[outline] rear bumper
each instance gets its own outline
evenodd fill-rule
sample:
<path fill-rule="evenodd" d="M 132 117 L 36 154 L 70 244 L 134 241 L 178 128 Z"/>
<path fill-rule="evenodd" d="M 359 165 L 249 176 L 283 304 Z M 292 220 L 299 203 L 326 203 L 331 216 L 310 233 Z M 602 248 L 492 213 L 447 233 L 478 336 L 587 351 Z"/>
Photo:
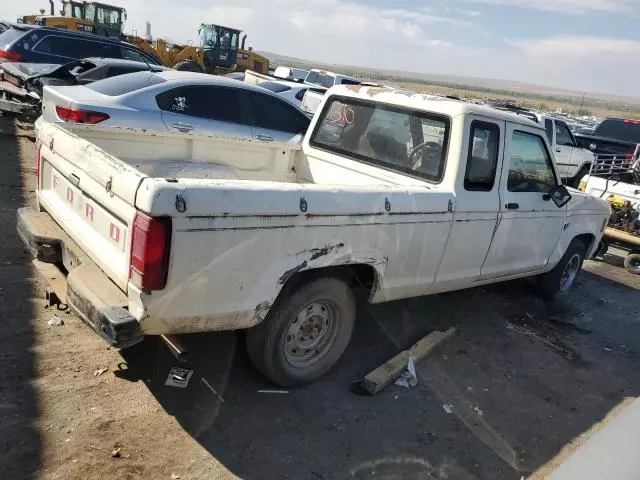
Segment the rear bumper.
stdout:
<path fill-rule="evenodd" d="M 41 109 L 41 103 L 37 100 L 28 96 L 25 91 L 25 95 L 18 94 L 10 91 L 6 88 L 0 88 L 0 111 L 4 113 L 8 113 L 16 115 L 22 115 L 34 119 L 40 115 Z"/>
<path fill-rule="evenodd" d="M 125 348 L 142 341 L 139 322 L 127 310 L 128 298 L 86 255 L 80 248 L 55 222 L 48 213 L 24 208 L 18 210 L 17 230 L 18 234 L 37 261 L 35 266 L 42 272 L 59 298 L 64 299 L 71 309 L 88 325 L 112 345 L 119 348 Z"/>

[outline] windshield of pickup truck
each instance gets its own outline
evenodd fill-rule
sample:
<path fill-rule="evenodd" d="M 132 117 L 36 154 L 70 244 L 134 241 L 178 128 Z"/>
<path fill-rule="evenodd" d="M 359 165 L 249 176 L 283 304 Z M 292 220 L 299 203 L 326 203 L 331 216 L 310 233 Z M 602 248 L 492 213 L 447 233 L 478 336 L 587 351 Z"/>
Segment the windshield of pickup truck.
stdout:
<path fill-rule="evenodd" d="M 617 119 L 604 119 L 597 127 L 594 132 L 594 136 L 609 138 L 626 142 L 640 143 L 640 121 Z"/>
<path fill-rule="evenodd" d="M 438 182 L 442 179 L 449 134 L 449 120 L 444 116 L 365 101 L 365 100 L 338 97 L 327 102 L 310 141 L 312 146 L 357 159 L 363 162 L 417 176 L 432 182 Z"/>

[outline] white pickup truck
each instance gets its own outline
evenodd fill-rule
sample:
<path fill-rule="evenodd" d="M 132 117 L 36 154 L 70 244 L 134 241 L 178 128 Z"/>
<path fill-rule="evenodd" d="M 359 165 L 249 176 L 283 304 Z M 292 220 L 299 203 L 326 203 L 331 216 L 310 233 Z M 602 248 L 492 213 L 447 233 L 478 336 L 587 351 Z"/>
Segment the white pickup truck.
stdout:
<path fill-rule="evenodd" d="M 18 232 L 62 298 L 88 324 L 112 344 L 122 348 L 140 341 L 144 335 L 247 329 L 247 348 L 254 365 L 277 385 L 290 386 L 312 381 L 330 370 L 347 347 L 355 321 L 356 297 L 375 303 L 477 286 L 536 275 L 541 289 L 554 295 L 568 292 L 585 260 L 595 252 L 611 210 L 606 201 L 561 186 L 544 130 L 526 118 L 459 101 L 445 99 L 435 100 L 382 88 L 343 86 L 330 89 L 301 146 L 172 133 L 78 125 L 65 128 L 39 120 L 37 126 L 38 211 L 23 209 L 18 213 Z"/>

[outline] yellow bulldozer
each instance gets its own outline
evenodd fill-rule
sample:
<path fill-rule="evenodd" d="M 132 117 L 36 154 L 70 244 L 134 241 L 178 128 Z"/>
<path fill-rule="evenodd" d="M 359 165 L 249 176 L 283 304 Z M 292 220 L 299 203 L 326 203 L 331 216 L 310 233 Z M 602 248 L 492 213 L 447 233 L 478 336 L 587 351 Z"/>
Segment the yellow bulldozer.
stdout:
<path fill-rule="evenodd" d="M 126 35 L 124 39 L 158 58 L 163 65 L 179 70 L 209 73 L 214 74 L 223 74 L 235 71 L 244 71 L 248 69 L 267 74 L 269 67 L 269 62 L 267 58 L 254 52 L 252 48 L 245 49 L 246 34 L 242 35 L 241 30 L 214 24 L 201 24 L 199 31 L 199 46 L 171 44 L 161 39 L 153 41 L 147 40 L 138 36 Z"/>
<path fill-rule="evenodd" d="M 163 65 L 179 70 L 201 72 L 212 74 L 222 74 L 250 69 L 264 74 L 268 73 L 269 63 L 267 58 L 254 52 L 251 46 L 245 49 L 246 33 L 241 38 L 242 30 L 213 24 L 201 24 L 199 31 L 200 42 L 198 46 L 190 45 L 173 44 L 161 39 L 151 40 L 134 35 L 123 35 L 123 24 L 126 19 L 126 9 L 100 2 L 66 0 L 62 0 L 63 10 L 56 14 L 53 0 L 49 0 L 50 6 L 49 15 L 42 9 L 39 15 L 27 15 L 18 19 L 19 23 L 37 24 L 77 31 L 82 31 L 104 36 L 119 37 L 156 57 Z"/>

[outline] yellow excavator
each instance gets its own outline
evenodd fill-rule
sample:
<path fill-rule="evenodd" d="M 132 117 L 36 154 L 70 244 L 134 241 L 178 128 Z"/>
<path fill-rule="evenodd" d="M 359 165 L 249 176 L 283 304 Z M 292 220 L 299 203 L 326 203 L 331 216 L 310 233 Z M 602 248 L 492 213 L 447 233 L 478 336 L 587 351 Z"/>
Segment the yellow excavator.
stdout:
<path fill-rule="evenodd" d="M 134 35 L 123 35 L 123 23 L 126 19 L 126 9 L 100 2 L 66 0 L 62 1 L 63 9 L 56 15 L 53 0 L 49 0 L 50 6 L 50 14 L 41 9 L 40 15 L 27 15 L 18 19 L 18 23 L 38 24 L 53 27 L 92 33 L 105 36 L 119 37 L 158 58 L 163 65 L 180 70 L 202 72 L 212 74 L 223 74 L 235 71 L 244 71 L 248 69 L 267 74 L 269 69 L 269 62 L 267 58 L 254 52 L 251 47 L 245 48 L 246 34 L 241 37 L 242 31 L 234 28 L 211 24 L 201 24 L 199 30 L 200 46 L 173 44 L 161 39 L 150 40 Z"/>

